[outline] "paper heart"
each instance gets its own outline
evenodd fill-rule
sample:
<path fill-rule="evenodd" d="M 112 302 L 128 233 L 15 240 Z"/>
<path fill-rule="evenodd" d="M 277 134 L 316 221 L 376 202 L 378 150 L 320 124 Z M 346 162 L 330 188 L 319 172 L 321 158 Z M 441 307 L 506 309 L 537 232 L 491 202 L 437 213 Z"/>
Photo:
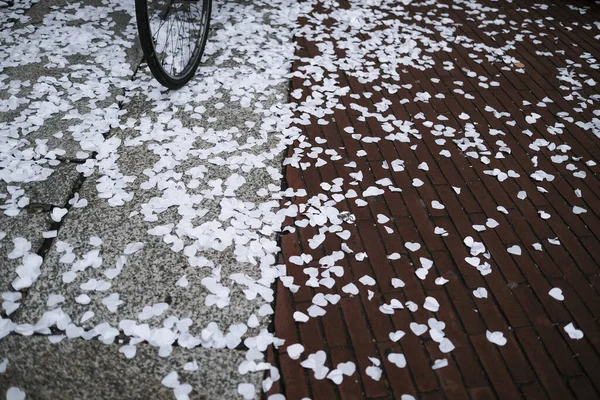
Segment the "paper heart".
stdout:
<path fill-rule="evenodd" d="M 379 311 L 383 313 L 384 314 L 390 315 L 394 314 L 395 310 L 391 307 L 392 306 L 387 304 L 383 304 L 379 307 Z"/>
<path fill-rule="evenodd" d="M 574 214 L 578 215 L 583 213 L 587 213 L 587 210 L 583 208 L 578 206 L 574 206 L 572 210 Z"/>
<path fill-rule="evenodd" d="M 454 350 L 456 348 L 455 347 L 451 341 L 449 339 L 445 338 L 440 342 L 439 347 L 440 351 L 443 353 L 448 353 Z"/>
<path fill-rule="evenodd" d="M 312 255 L 303 253 L 300 256 L 305 263 L 308 264 L 313 259 Z"/>
<path fill-rule="evenodd" d="M 378 358 L 374 357 L 368 357 L 369 360 L 376 366 L 380 366 L 381 364 L 381 362 Z"/>
<path fill-rule="evenodd" d="M 304 260 L 299 256 L 292 256 L 288 259 L 290 263 L 301 266 L 302 265 L 304 264 Z"/>
<path fill-rule="evenodd" d="M 336 233 L 337 236 L 344 240 L 348 240 L 351 236 L 351 232 L 347 230 L 344 230 L 344 231 Z"/>
<path fill-rule="evenodd" d="M 382 214 L 378 214 L 377 217 L 377 222 L 380 224 L 384 224 L 390 221 L 390 219 L 386 216 Z"/>
<path fill-rule="evenodd" d="M 521 250 L 520 246 L 516 245 L 513 245 L 507 249 L 508 253 L 519 256 L 522 254 L 522 250 Z"/>
<path fill-rule="evenodd" d="M 419 187 L 423 185 L 424 183 L 423 181 L 417 178 L 414 178 L 412 182 L 412 185 L 415 187 Z"/>
<path fill-rule="evenodd" d="M 316 363 L 316 365 L 324 365 L 324 364 L 326 361 L 327 356 L 325 352 L 326 351 L 320 350 L 315 353 L 309 355 L 308 358 L 314 360 Z"/>
<path fill-rule="evenodd" d="M 552 216 L 550 214 L 540 210 L 539 212 L 538 210 L 538 213 L 542 219 L 548 219 Z"/>
<path fill-rule="evenodd" d="M 414 252 L 420 249 L 421 247 L 422 246 L 418 243 L 412 242 L 406 242 L 405 245 L 406 248 L 411 251 Z"/>
<path fill-rule="evenodd" d="M 293 317 L 296 322 L 307 322 L 309 319 L 309 317 L 305 314 L 301 312 L 297 311 L 295 313 L 294 311 Z"/>
<path fill-rule="evenodd" d="M 433 200 L 431 204 L 432 204 L 432 208 L 440 210 L 443 209 L 445 209 L 445 206 L 441 203 L 439 201 Z"/>
<path fill-rule="evenodd" d="M 301 228 L 304 228 L 308 226 L 309 221 L 308 219 L 304 219 L 302 220 L 298 220 L 294 222 L 295 225 Z"/>
<path fill-rule="evenodd" d="M 432 364 L 432 369 L 435 370 L 448 366 L 448 361 L 445 357 L 444 359 L 439 359 L 435 360 L 433 366 Z"/>
<path fill-rule="evenodd" d="M 584 335 L 582 331 L 575 328 L 573 324 L 574 323 L 570 323 L 564 327 L 565 332 L 569 335 L 569 337 L 573 339 L 578 340 L 583 339 Z"/>
<path fill-rule="evenodd" d="M 500 346 L 504 346 L 507 342 L 507 340 L 504 336 L 502 332 L 498 331 L 490 332 L 492 331 L 486 331 L 486 336 L 488 340 L 489 341 Z"/>
<path fill-rule="evenodd" d="M 313 297 L 312 302 L 312 303 L 317 305 L 323 307 L 327 306 L 328 302 L 323 293 L 318 293 Z"/>
<path fill-rule="evenodd" d="M 343 375 L 342 371 L 338 370 L 339 369 L 334 369 L 329 372 L 329 374 L 327 374 L 327 378 L 334 382 L 334 383 L 338 385 L 342 383 L 343 379 Z"/>
<path fill-rule="evenodd" d="M 429 259 L 422 257 L 419 258 L 422 267 L 428 270 L 432 268 L 433 266 L 433 261 Z"/>
<path fill-rule="evenodd" d="M 352 283 L 350 283 L 341 288 L 344 293 L 346 293 L 356 295 L 360 292 L 359 291 L 356 285 Z"/>
<path fill-rule="evenodd" d="M 356 366 L 353 362 L 349 361 L 345 363 L 339 363 L 336 368 L 337 370 L 341 371 L 344 375 L 349 376 L 353 375 L 354 374 L 356 370 Z"/>
<path fill-rule="evenodd" d="M 332 195 L 332 198 L 338 203 L 344 200 L 345 198 L 346 197 L 342 194 L 340 193 L 336 193 Z"/>
<path fill-rule="evenodd" d="M 396 278 L 392 278 L 391 283 L 394 288 L 400 288 L 405 286 L 405 283 L 400 279 Z"/>
<path fill-rule="evenodd" d="M 424 268 L 417 268 L 419 269 L 415 270 L 415 273 L 419 279 L 424 280 L 425 280 L 428 273 L 428 270 Z"/>
<path fill-rule="evenodd" d="M 362 261 L 367 258 L 368 258 L 368 254 L 367 256 L 366 252 L 360 252 L 355 255 L 355 259 L 358 261 Z"/>
<path fill-rule="evenodd" d="M 301 366 L 307 369 L 309 369 L 314 370 L 314 369 L 317 365 L 316 361 L 312 358 L 309 356 L 310 357 L 300 363 Z"/>
<path fill-rule="evenodd" d="M 67 214 L 68 210 L 65 208 L 54 207 L 51 213 L 51 219 L 56 222 L 60 222 L 64 216 L 65 215 Z"/>
<path fill-rule="evenodd" d="M 370 286 L 374 286 L 376 282 L 372 277 L 368 275 L 363 275 L 359 280 L 363 285 Z"/>
<path fill-rule="evenodd" d="M 316 379 L 320 380 L 325 379 L 329 372 L 329 368 L 323 365 L 316 365 L 314 369 L 313 369 L 315 376 Z"/>
<path fill-rule="evenodd" d="M 481 261 L 478 257 L 466 257 L 465 260 L 466 262 L 475 267 L 479 266 Z"/>
<path fill-rule="evenodd" d="M 355 203 L 358 207 L 364 207 L 368 205 L 369 204 L 365 201 L 361 199 L 357 199 L 356 198 Z"/>
<path fill-rule="evenodd" d="M 394 309 L 403 309 L 404 307 L 401 302 L 397 299 L 392 299 L 390 302 L 390 306 Z"/>
<path fill-rule="evenodd" d="M 428 310 L 432 312 L 436 312 L 438 311 L 440 306 L 438 301 L 435 298 L 428 296 L 425 300 L 423 307 Z"/>
<path fill-rule="evenodd" d="M 488 218 L 486 222 L 486 226 L 492 229 L 500 225 L 499 224 L 496 220 L 495 220 L 491 218 Z"/>
<path fill-rule="evenodd" d="M 444 322 L 436 320 L 435 318 L 429 318 L 428 320 L 428 324 L 431 329 L 436 329 L 440 331 L 442 331 L 445 329 L 446 325 Z"/>
<path fill-rule="evenodd" d="M 316 317 L 322 316 L 326 314 L 326 312 L 324 309 L 317 305 L 311 305 L 308 309 L 308 313 L 311 317 L 315 318 Z"/>
<path fill-rule="evenodd" d="M 341 296 L 337 294 L 326 294 L 325 297 L 326 300 L 330 303 L 334 305 L 338 303 L 341 298 Z"/>
<path fill-rule="evenodd" d="M 377 381 L 381 380 L 382 372 L 381 368 L 374 366 L 370 366 L 366 368 L 366 374 L 372 379 L 376 381 Z"/>
<path fill-rule="evenodd" d="M 332 278 L 328 277 L 329 278 L 324 278 L 320 280 L 319 279 L 319 284 L 326 287 L 330 289 L 334 286 L 335 282 L 336 281 Z"/>
<path fill-rule="evenodd" d="M 304 352 L 304 348 L 305 347 L 300 344 L 294 344 L 287 347 L 287 352 L 290 358 L 294 360 L 298 359 L 303 352 Z"/>
<path fill-rule="evenodd" d="M 444 333 L 436 329 L 430 329 L 429 332 L 431 338 L 436 342 L 441 343 L 445 335 Z"/>
<path fill-rule="evenodd" d="M 405 332 L 401 330 L 397 330 L 399 331 L 391 332 L 389 333 L 389 337 L 391 341 L 396 342 L 400 340 L 404 335 L 405 337 Z"/>
<path fill-rule="evenodd" d="M 409 326 L 410 326 L 411 331 L 417 336 L 419 336 L 423 334 L 428 331 L 428 329 L 427 325 L 423 324 L 419 324 L 414 322 L 411 322 Z"/>
<path fill-rule="evenodd" d="M 564 300 L 564 296 L 561 289 L 559 288 L 553 288 L 549 291 L 549 295 L 556 299 L 557 300 L 562 301 Z"/>
<path fill-rule="evenodd" d="M 404 355 L 400 353 L 391 353 L 387 355 L 388 361 L 389 361 L 397 366 L 397 367 L 402 368 L 406 367 L 406 360 Z"/>
<path fill-rule="evenodd" d="M 446 284 L 446 283 L 450 281 L 442 277 L 439 277 L 435 279 L 435 284 L 439 286 Z"/>
<path fill-rule="evenodd" d="M 467 236 L 463 241 L 466 246 L 471 248 L 474 242 L 473 238 L 471 236 Z"/>
<path fill-rule="evenodd" d="M 412 312 L 416 312 L 418 309 L 418 305 L 415 303 L 411 301 L 407 301 L 405 304 L 406 307 Z"/>

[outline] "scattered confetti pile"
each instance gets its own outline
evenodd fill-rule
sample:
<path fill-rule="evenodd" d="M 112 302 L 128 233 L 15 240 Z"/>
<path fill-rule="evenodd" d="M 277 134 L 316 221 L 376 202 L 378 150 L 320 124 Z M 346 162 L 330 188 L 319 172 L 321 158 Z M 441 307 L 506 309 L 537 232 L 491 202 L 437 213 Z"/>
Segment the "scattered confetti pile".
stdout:
<path fill-rule="evenodd" d="M 101 0 L 92 2 L 29 0 L 13 4 L 0 0 L 0 328 L 0 395 L 10 400 L 91 398 L 158 399 L 415 399 L 420 398 L 591 399 L 600 397 L 600 186 L 597 175 L 600 156 L 600 3 L 592 1 L 440 0 L 334 0 L 214 1 L 210 39 L 198 75 L 182 90 L 167 92 L 154 81 L 140 59 L 132 2 Z"/>

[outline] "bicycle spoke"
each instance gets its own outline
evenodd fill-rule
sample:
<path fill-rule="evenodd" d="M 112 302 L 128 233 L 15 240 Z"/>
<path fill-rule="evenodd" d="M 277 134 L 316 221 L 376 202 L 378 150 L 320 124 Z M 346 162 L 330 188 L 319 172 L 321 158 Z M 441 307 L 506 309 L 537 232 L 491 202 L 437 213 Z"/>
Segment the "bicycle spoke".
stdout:
<path fill-rule="evenodd" d="M 187 75 L 189 70 L 194 71 L 201 57 L 207 33 L 207 22 L 210 11 L 210 0 L 146 0 L 148 15 L 149 32 L 152 44 L 153 52 L 147 56 L 154 60 L 161 72 L 175 79 Z"/>

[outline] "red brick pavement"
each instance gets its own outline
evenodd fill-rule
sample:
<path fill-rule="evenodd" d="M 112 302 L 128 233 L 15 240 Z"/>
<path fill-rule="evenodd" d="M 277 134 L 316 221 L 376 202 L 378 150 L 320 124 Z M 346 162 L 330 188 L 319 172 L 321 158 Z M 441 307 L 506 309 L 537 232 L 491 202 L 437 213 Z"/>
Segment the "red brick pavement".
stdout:
<path fill-rule="evenodd" d="M 473 8 L 474 2 L 456 2 L 454 7 L 440 8 L 434 5 L 452 2 L 415 2 L 405 8 L 413 14 L 438 18 L 444 13 L 458 24 L 455 33 L 496 48 L 515 38 L 516 30 L 526 37 L 507 52 L 525 65 L 525 74 L 502 69 L 503 62 L 477 62 L 466 47 L 451 44 L 452 52 L 432 52 L 435 67 L 427 69 L 402 68 L 400 84 L 412 84 L 393 94 L 376 86 L 395 81 L 381 78 L 365 84 L 338 70 L 337 83 L 352 89 L 340 102 L 346 106 L 323 118 L 329 122 L 324 126 L 311 116 L 311 125 L 298 125 L 309 144 L 338 151 L 342 158 L 317 168 L 311 158 L 303 156 L 314 165 L 306 169 L 286 167 L 286 184 L 295 189 L 307 189 L 308 196 L 291 200 L 297 205 L 324 191 L 319 184 L 343 177 L 343 194 L 352 188 L 359 194 L 380 179 L 390 178 L 401 191 L 366 198 L 368 207 L 358 207 L 352 198 L 337 202 L 337 209 L 355 214 L 356 222 L 341 225 L 352 234 L 346 243 L 356 253 L 365 251 L 369 258 L 359 262 L 351 255 L 337 262 L 345 271 L 331 289 L 306 287 L 305 267 L 318 267 L 320 258 L 340 249 L 343 239 L 329 232 L 323 245 L 311 250 L 307 243 L 319 229 L 310 226 L 282 235 L 282 261 L 300 289 L 294 294 L 279 282 L 275 304 L 275 334 L 287 342 L 268 356 L 280 369 L 281 377 L 269 393 L 284 393 L 288 399 L 399 399 L 405 393 L 424 399 L 545 399 L 599 399 L 600 387 L 600 295 L 600 186 L 597 176 L 598 167 L 576 162 L 577 167 L 587 173 L 585 179 L 578 178 L 562 164 L 555 164 L 550 158 L 558 153 L 547 148 L 535 152 L 529 145 L 537 138 L 571 146 L 566 155 L 586 160 L 600 160 L 599 138 L 556 115 L 564 110 L 577 120 L 592 121 L 599 98 L 585 107 L 563 97 L 571 93 L 557 77 L 557 69 L 567 66 L 566 59 L 583 65 L 579 70 L 600 81 L 600 72 L 587 67 L 581 56 L 585 51 L 600 60 L 599 29 L 591 26 L 600 22 L 600 7 L 592 2 L 572 1 L 577 7 L 587 7 L 586 14 L 557 3 L 536 6 L 534 1 L 489 1 L 479 1 L 484 8 Z M 465 124 L 458 116 L 463 112 L 468 113 L 491 152 L 489 166 L 460 153 L 450 137 L 443 147 L 416 116 L 421 112 L 427 120 L 455 128 L 462 135 Z M 374 105 L 384 98 L 392 102 L 388 113 L 400 120 L 413 121 L 423 138 L 406 143 L 383 140 L 372 144 L 352 139 L 344 128 L 382 139 L 388 134 L 375 118 L 364 118 L 349 105 L 355 103 L 374 111 Z M 299 364 L 307 355 L 324 349 L 329 369 L 347 360 L 356 363 L 356 373 L 337 386 L 329 379 L 316 379 L 314 373 Z M 446 324 L 445 333 L 456 349 L 444 355 L 428 334 L 417 337 L 407 328 L 412 321 L 424 323 L 433 316 Z M 490 254 L 491 274 L 483 276 L 464 260 L 470 254 L 462 239 L 469 236 L 483 243 Z M 306 312 L 315 293 L 338 293 L 341 301 L 325 306 L 326 315 L 296 324 L 293 311 Z M 321 56 L 324 46 L 299 36 L 295 71 L 305 71 L 310 59 Z M 324 25 L 332 23 L 325 15 L 360 4 L 342 1 L 337 8 L 320 5 L 302 22 L 310 25 L 319 14 Z M 394 299 L 415 302 L 420 308 L 413 313 L 404 308 L 390 315 L 379 312 L 380 305 Z M 306 101 L 316 80 L 294 77 L 291 90 L 304 89 L 299 105 Z M 521 177 L 501 182 L 483 172 L 497 167 L 503 171 L 515 170 Z M 413 273 L 422 256 L 435 263 L 424 281 Z M 364 372 L 372 364 L 368 357 L 381 359 L 382 377 L 378 382 Z M 500 86 L 484 88 L 461 67 L 500 82 Z M 287 346 L 299 342 L 306 348 L 300 360 L 291 360 L 286 351 Z M 508 342 L 503 347 L 487 341 L 486 331 L 502 331 Z M 400 369 L 386 359 L 389 352 L 404 353 L 408 365 Z M 536 182 L 528 176 L 539 169 L 556 176 L 552 182 Z M 508 30 L 505 25 L 487 26 L 484 21 L 496 18 L 517 21 L 517 28 Z M 571 339 L 562 327 L 571 322 L 586 335 L 580 340 Z M 290 255 L 311 254 L 314 260 L 302 267 L 289 262 Z M 444 93 L 444 98 L 432 97 L 428 103 L 412 101 L 417 92 Z M 433 296 L 441 306 L 436 314 L 422 308 L 426 296 Z M 477 232 L 471 225 L 484 224 L 489 217 L 498 221 L 498 228 Z M 403 159 L 406 170 L 396 172 L 381 165 L 396 159 Z M 511 153 L 495 160 L 496 140 L 502 140 Z M 552 135 L 545 128 L 559 122 L 567 124 L 561 135 Z M 340 288 L 353 281 L 359 289 L 359 295 L 345 294 Z M 598 94 L 598 86 L 583 86 L 578 92 L 587 97 Z M 368 288 L 357 282 L 365 274 L 372 276 L 378 284 Z M 547 292 L 554 287 L 562 288 L 564 301 L 556 301 Z M 390 218 L 391 235 L 377 220 L 378 213 Z M 477 299 L 472 293 L 478 286 L 488 289 L 488 298 Z M 399 342 L 392 342 L 388 334 L 399 329 L 407 333 Z M 432 371 L 433 360 L 447 358 L 449 366 Z M 349 173 L 363 171 L 363 180 L 353 186 Z M 416 252 L 407 251 L 404 242 L 418 242 L 423 246 Z M 542 121 L 532 125 L 524 118 L 535 111 Z M 506 248 L 518 244 L 524 252 L 519 256 L 508 253 Z M 485 106 L 511 115 L 497 119 Z M 406 286 L 394 289 L 390 279 L 401 278 Z M 588 213 L 576 215 L 571 209 L 576 205 L 585 208 Z M 441 287 L 433 282 L 440 275 L 450 281 Z M 434 235 L 434 227 L 444 227 L 448 236 Z M 552 100 L 546 107 L 534 106 L 546 96 Z M 435 199 L 446 206 L 441 211 L 430 206 Z M 489 136 L 490 129 L 502 130 L 507 135 Z M 414 177 L 426 182 L 422 187 L 412 186 Z M 402 254 L 399 260 L 387 260 L 393 251 Z M 442 148 L 451 150 L 451 158 L 438 154 Z M 521 189 L 529 195 L 523 201 L 516 197 Z M 456 66 L 451 70 L 442 69 L 445 60 Z M 558 237 L 561 245 L 551 245 L 547 239 Z M 428 172 L 417 168 L 423 161 L 429 165 Z M 455 89 L 474 95 L 474 99 L 467 99 Z M 541 209 L 552 216 L 548 219 L 539 218 Z M 531 244 L 543 244 L 543 251 L 536 251 Z M 508 215 L 497 211 L 498 205 L 507 208 Z M 344 166 L 351 161 L 358 163 L 356 169 Z M 536 52 L 554 52 L 552 56 L 539 56 Z M 288 150 L 289 157 L 298 149 L 297 144 Z M 575 196 L 575 189 L 581 189 L 583 197 Z M 374 93 L 370 99 L 361 95 L 366 92 Z M 534 105 L 522 106 L 525 99 Z M 528 128 L 533 136 L 522 134 Z M 531 161 L 537 155 L 537 168 Z"/>

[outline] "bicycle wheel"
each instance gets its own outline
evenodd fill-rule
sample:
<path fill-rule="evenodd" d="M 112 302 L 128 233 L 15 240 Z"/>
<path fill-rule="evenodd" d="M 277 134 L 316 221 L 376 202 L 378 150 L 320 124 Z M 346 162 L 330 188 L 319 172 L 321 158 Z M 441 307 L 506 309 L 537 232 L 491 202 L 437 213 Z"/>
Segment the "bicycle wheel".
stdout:
<path fill-rule="evenodd" d="M 135 0 L 136 14 L 140 43 L 147 63 L 154 77 L 163 85 L 171 89 L 178 89 L 187 83 L 193 76 L 200 62 L 208 35 L 211 11 L 212 0 Z"/>

